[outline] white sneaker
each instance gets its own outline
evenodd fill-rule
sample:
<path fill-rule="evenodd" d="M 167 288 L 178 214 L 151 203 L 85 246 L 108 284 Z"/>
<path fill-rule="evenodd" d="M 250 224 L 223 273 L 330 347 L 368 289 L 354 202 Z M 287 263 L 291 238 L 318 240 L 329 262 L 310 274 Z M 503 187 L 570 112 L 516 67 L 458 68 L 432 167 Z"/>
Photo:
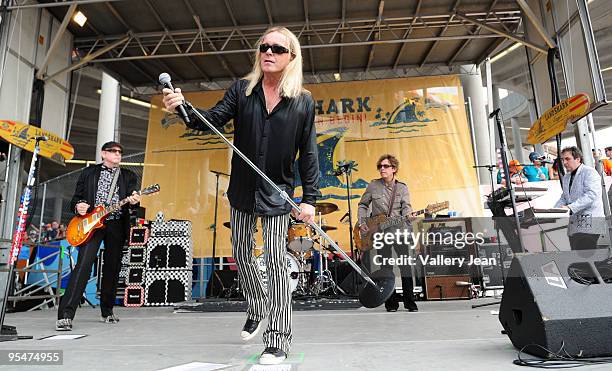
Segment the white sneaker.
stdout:
<path fill-rule="evenodd" d="M 249 319 L 247 319 L 241 333 L 241 337 L 243 341 L 247 341 L 251 339 L 256 336 L 261 326 L 261 321 L 257 321 Z"/>
<path fill-rule="evenodd" d="M 282 350 L 278 348 L 272 347 L 267 347 L 262 353 L 259 359 L 259 364 L 264 365 L 276 365 L 281 363 L 286 360 L 287 354 Z"/>

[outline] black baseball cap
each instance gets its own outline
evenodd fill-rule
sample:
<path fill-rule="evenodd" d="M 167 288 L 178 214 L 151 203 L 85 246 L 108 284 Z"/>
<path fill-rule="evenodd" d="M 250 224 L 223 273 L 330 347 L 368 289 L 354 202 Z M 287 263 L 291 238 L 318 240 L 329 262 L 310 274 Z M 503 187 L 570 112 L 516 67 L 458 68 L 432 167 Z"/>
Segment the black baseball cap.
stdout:
<path fill-rule="evenodd" d="M 123 146 L 119 143 L 114 141 L 110 141 L 103 144 L 101 150 L 106 150 L 118 147 L 119 148 L 120 148 L 122 152 L 124 150 Z"/>

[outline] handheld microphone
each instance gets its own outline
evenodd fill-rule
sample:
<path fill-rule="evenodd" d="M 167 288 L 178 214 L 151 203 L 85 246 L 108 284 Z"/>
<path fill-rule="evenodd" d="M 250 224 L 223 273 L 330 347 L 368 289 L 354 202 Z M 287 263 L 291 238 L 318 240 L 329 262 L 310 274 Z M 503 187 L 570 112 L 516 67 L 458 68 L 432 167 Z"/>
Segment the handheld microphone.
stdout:
<path fill-rule="evenodd" d="M 168 88 L 174 92 L 174 89 L 171 83 L 171 78 L 169 74 L 164 72 L 159 75 L 159 83 L 166 88 Z M 183 121 L 187 124 L 191 123 L 191 121 L 186 111 L 184 103 L 176 107 L 178 115 L 180 116 Z"/>

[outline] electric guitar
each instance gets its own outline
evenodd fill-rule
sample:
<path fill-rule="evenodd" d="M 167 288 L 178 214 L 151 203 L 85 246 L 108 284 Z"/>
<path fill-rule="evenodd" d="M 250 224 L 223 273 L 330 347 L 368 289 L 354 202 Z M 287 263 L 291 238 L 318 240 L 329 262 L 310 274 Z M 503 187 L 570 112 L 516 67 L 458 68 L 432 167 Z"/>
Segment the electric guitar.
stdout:
<path fill-rule="evenodd" d="M 94 231 L 104 227 L 103 222 L 108 215 L 120 209 L 128 202 L 128 197 L 116 203 L 109 206 L 100 205 L 95 207 L 93 211 L 84 215 L 78 215 L 72 218 L 67 227 L 66 232 L 66 240 L 73 246 L 79 246 L 87 242 L 92 236 Z M 160 188 L 159 184 L 154 184 L 138 192 L 141 196 L 153 194 L 159 192 Z"/>
<path fill-rule="evenodd" d="M 418 216 L 425 213 L 432 214 L 447 208 L 450 206 L 448 201 L 432 204 L 423 209 L 411 212 L 410 214 L 405 216 L 389 217 L 385 214 L 380 214 L 366 219 L 365 223 L 368 227 L 368 231 L 364 233 L 360 230 L 358 222 L 354 227 L 353 232 L 353 237 L 354 243 L 357 249 L 363 252 L 370 250 L 372 247 L 373 237 L 374 233 L 381 232 L 391 227 L 397 226 L 405 222 L 410 218 Z"/>

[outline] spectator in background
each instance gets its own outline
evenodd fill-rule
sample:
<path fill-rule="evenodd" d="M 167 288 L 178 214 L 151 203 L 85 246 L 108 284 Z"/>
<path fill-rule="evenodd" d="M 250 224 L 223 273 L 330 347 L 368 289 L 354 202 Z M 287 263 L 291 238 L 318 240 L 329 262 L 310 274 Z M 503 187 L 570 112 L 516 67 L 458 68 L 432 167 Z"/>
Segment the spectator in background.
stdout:
<path fill-rule="evenodd" d="M 520 166 L 520 162 L 517 160 L 512 160 L 507 164 L 509 165 L 510 177 L 512 183 L 517 184 L 521 184 L 528 181 L 524 177 L 523 166 Z M 498 171 L 497 178 L 497 183 L 503 186 L 507 185 L 506 184 L 506 177 L 502 177 L 502 171 Z"/>
<path fill-rule="evenodd" d="M 66 227 L 64 224 L 60 224 L 58 230 L 58 232 L 56 238 L 59 239 L 65 239 L 66 237 Z"/>
<path fill-rule="evenodd" d="M 605 158 L 602 159 L 603 170 L 605 175 L 610 176 L 612 176 L 612 146 L 609 146 L 605 148 Z"/>
<path fill-rule="evenodd" d="M 42 226 L 41 241 L 41 242 L 45 243 L 51 240 L 51 236 L 53 235 L 52 231 L 52 227 L 50 223 L 49 223 Z"/>
<path fill-rule="evenodd" d="M 49 241 L 55 240 L 57 237 L 59 228 L 59 224 L 58 221 L 54 220 L 49 224 L 49 228 L 47 230 L 47 237 Z"/>
<path fill-rule="evenodd" d="M 529 155 L 529 159 L 533 165 L 524 167 L 524 173 L 526 177 L 529 182 L 545 181 L 550 179 L 549 175 L 548 168 L 544 166 L 542 166 L 542 162 L 546 157 L 536 152 L 531 152 Z"/>

